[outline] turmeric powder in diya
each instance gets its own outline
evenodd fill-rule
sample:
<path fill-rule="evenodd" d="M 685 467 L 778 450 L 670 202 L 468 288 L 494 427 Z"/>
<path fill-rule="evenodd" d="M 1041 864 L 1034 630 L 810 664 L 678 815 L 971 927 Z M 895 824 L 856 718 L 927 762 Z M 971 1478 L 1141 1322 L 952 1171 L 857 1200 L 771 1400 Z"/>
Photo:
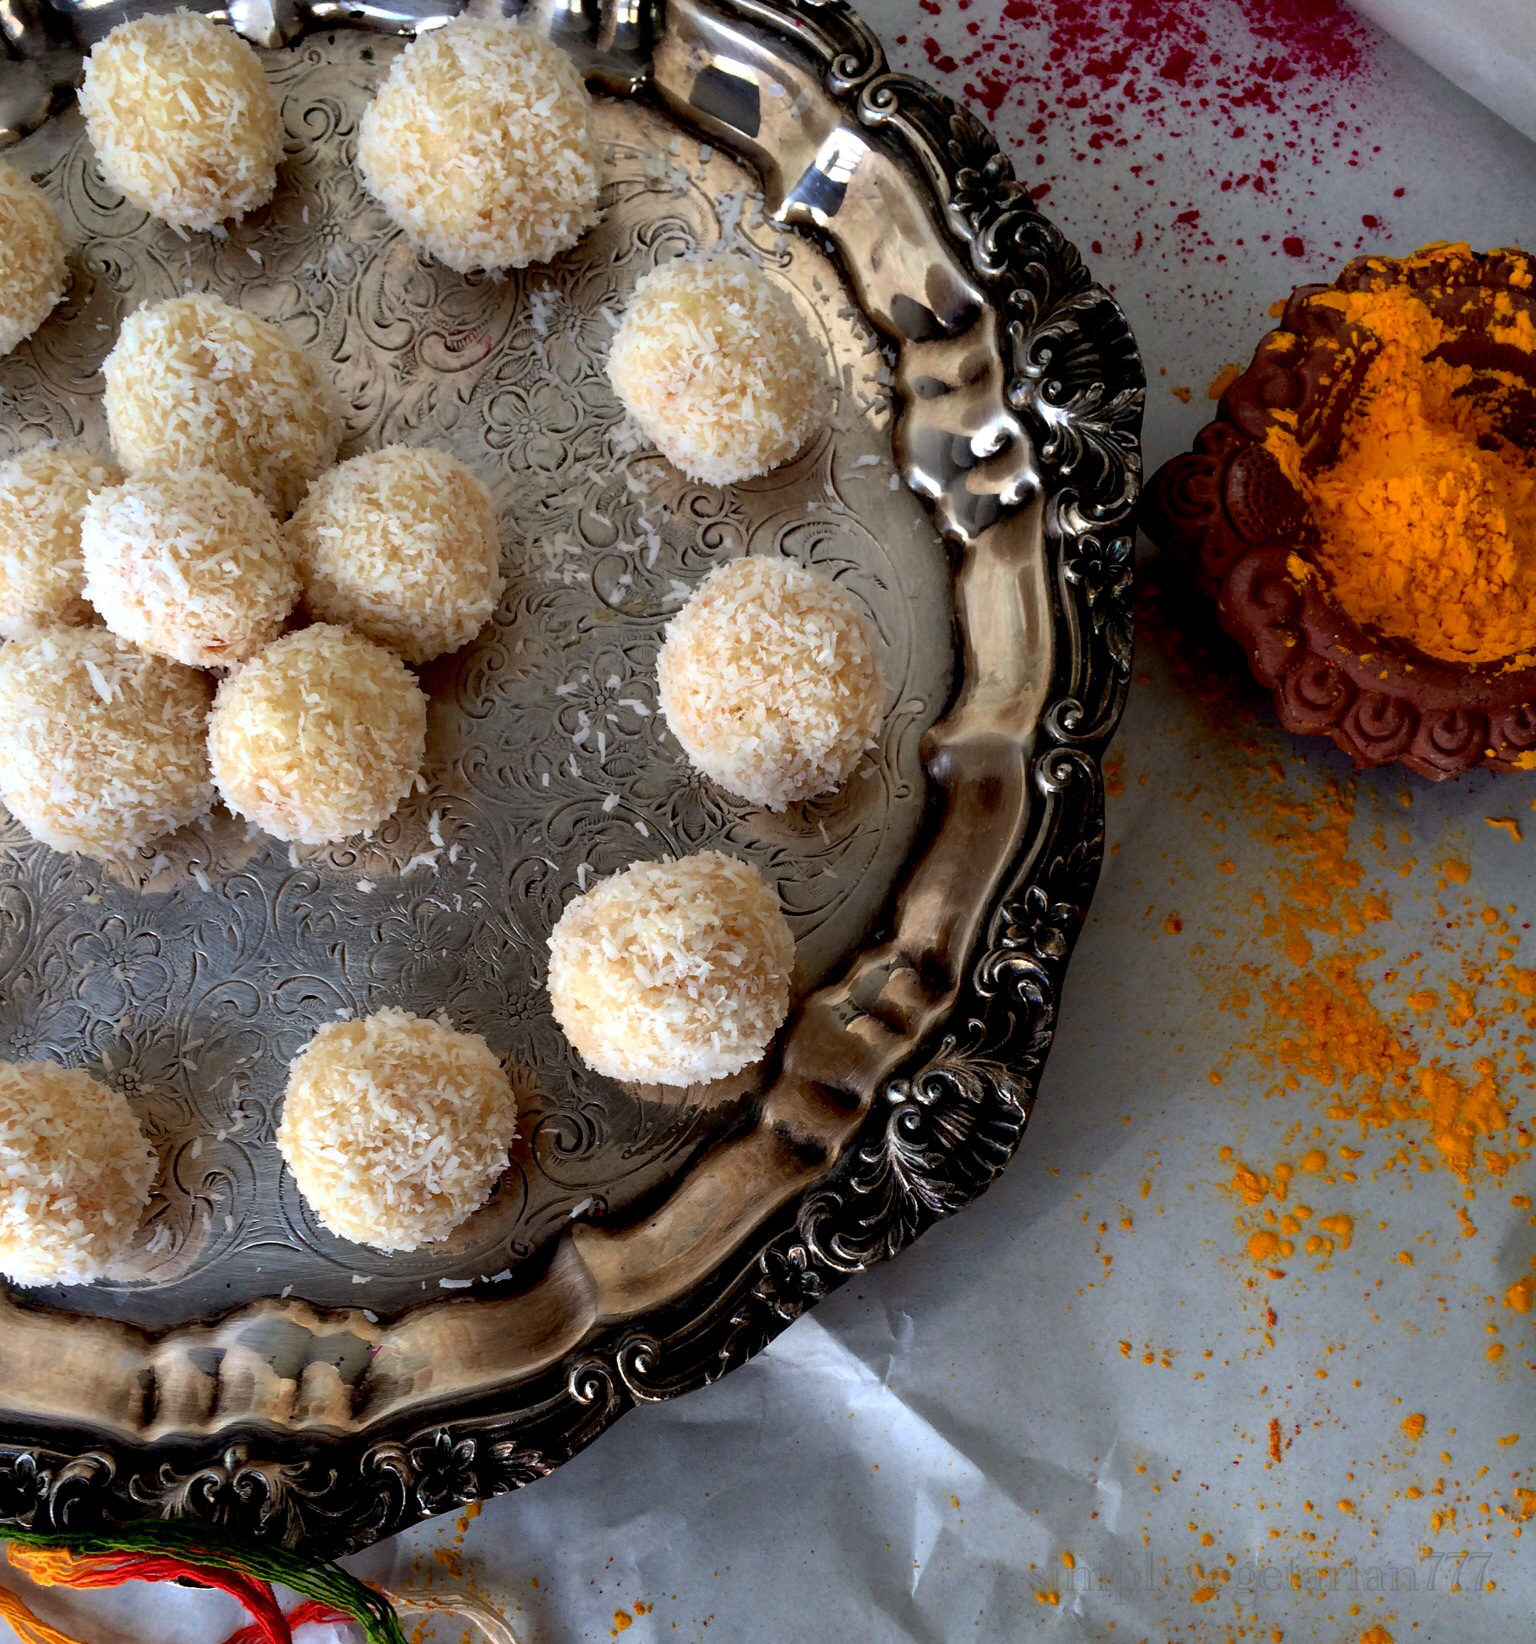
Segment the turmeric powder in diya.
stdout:
<path fill-rule="evenodd" d="M 1502 369 L 1478 369 L 1437 355 L 1465 333 L 1428 306 L 1448 293 L 1410 281 L 1373 290 L 1319 292 L 1310 301 L 1340 313 L 1359 342 L 1340 351 L 1340 371 L 1364 362 L 1363 372 L 1338 425 L 1337 449 L 1322 463 L 1290 411 L 1278 411 L 1264 443 L 1307 504 L 1317 537 L 1307 555 L 1342 609 L 1362 627 L 1447 662 L 1531 664 L 1536 647 L 1536 450 L 1513 442 L 1505 433 L 1511 394 L 1531 395 L 1536 382 Z M 1536 323 L 1505 291 L 1473 290 L 1467 321 L 1491 342 L 1536 361 Z M 1405 261 L 1404 270 L 1452 268 L 1472 254 L 1464 247 L 1439 247 Z M 1292 574 L 1310 574 L 1305 559 L 1292 555 Z"/>

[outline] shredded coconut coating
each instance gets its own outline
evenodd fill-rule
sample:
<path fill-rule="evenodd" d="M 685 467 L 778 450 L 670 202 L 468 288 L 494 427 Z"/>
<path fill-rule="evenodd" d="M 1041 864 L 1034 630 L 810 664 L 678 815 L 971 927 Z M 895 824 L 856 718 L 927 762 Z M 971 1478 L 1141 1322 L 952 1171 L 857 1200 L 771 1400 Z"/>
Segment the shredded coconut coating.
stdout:
<path fill-rule="evenodd" d="M 113 632 L 155 654 L 197 667 L 223 667 L 247 660 L 279 635 L 298 597 L 299 583 L 275 519 L 260 498 L 212 469 L 198 468 L 139 475 L 92 498 L 80 528 L 86 595 Z"/>
<path fill-rule="evenodd" d="M 416 664 L 458 649 L 477 634 L 493 612 L 503 588 L 495 514 L 486 488 L 464 464 L 445 452 L 396 445 L 350 459 L 320 477 L 288 525 L 288 542 L 303 581 L 307 607 L 317 619 L 352 627 Z"/>
<path fill-rule="evenodd" d="M 65 245 L 59 222 L 45 195 L 30 179 L 0 159 L 0 357 L 8 353 L 38 329 L 61 298 L 67 282 Z"/>
<path fill-rule="evenodd" d="M 550 260 L 571 246 L 598 220 L 599 151 L 592 127 L 592 104 L 577 68 L 557 45 L 510 20 L 461 17 L 416 38 L 394 61 L 375 99 L 360 121 L 357 161 L 365 185 L 416 246 L 458 272 L 515 268 Z"/>
<path fill-rule="evenodd" d="M 873 624 L 857 598 L 828 578 L 782 558 L 752 557 L 726 563 L 709 574 L 668 626 L 658 658 L 659 702 L 668 725 L 695 767 L 733 793 L 772 810 L 839 788 L 874 742 L 883 708 Z"/>
<path fill-rule="evenodd" d="M 599 882 L 568 905 L 550 936 L 549 991 L 555 1019 L 589 1068 L 614 1079 L 682 1086 L 727 1077 L 757 1060 L 786 1018 L 795 943 L 774 893 L 751 866 L 727 855 L 703 851 L 682 859 L 638 864 Z"/>
<path fill-rule="evenodd" d="M 298 504 L 308 484 L 334 460 L 342 418 L 337 396 L 322 368 L 272 324 L 238 311 L 213 294 L 199 293 L 142 307 L 124 319 L 115 346 L 104 362 L 104 403 L 111 439 L 124 468 L 132 474 L 151 468 L 212 467 L 253 491 L 284 518 Z"/>
<path fill-rule="evenodd" d="M 484 1039 L 391 1007 L 369 1017 L 325 1025 L 292 1063 L 276 1142 L 305 1199 L 323 1225 L 340 1237 L 387 1251 L 407 1251 L 445 1238 L 486 1201 L 505 1168 L 517 1125 L 517 1106 L 510 1080 Z"/>
<path fill-rule="evenodd" d="M 168 15 L 138 17 L 115 27 L 88 55 L 79 102 L 103 177 L 136 207 L 175 227 L 203 232 L 265 204 L 273 196 L 284 137 L 278 107 L 253 48 L 230 30 L 194 13 L 181 11 Z"/>
<path fill-rule="evenodd" d="M 55 849 L 108 861 L 129 853 L 207 813 L 214 799 L 204 739 L 210 691 L 205 675 L 153 657 L 100 628 L 53 627 L 10 642 L 0 649 L 0 798 L 32 836 Z"/>
<path fill-rule="evenodd" d="M 611 346 L 607 370 L 616 394 L 646 435 L 673 464 L 692 479 L 725 485 L 763 474 L 798 454 L 825 413 L 830 391 L 821 356 L 792 300 L 752 263 L 739 256 L 717 255 L 678 259 L 658 267 L 639 281 Z"/>
<path fill-rule="evenodd" d="M 86 1283 L 104 1276 L 132 1244 L 156 1174 L 157 1159 L 124 1096 L 81 1071 L 43 1061 L 18 1064 L 0 1063 L 0 1275 L 19 1286 Z"/>
<path fill-rule="evenodd" d="M 85 625 L 95 617 L 83 594 L 84 573 L 80 543 L 82 514 L 92 493 L 117 483 L 122 476 L 113 464 L 83 449 L 41 445 L 0 466 L 0 638 L 16 638 L 54 624 Z"/>
<path fill-rule="evenodd" d="M 214 779 L 228 807 L 282 840 L 317 845 L 371 832 L 391 815 L 415 783 L 424 755 L 427 704 L 424 694 L 399 658 L 366 638 L 339 627 L 321 624 L 281 638 L 220 684 L 209 724 L 208 743 Z"/>

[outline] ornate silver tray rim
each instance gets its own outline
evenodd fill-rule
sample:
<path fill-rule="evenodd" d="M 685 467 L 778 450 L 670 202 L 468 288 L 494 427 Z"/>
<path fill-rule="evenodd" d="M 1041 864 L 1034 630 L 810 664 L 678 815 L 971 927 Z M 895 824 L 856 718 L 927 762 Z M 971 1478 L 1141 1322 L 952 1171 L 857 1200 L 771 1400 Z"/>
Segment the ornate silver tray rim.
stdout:
<path fill-rule="evenodd" d="M 1124 315 L 1030 198 L 979 121 L 917 80 L 888 71 L 878 39 L 841 0 L 677 0 L 571 4 L 534 8 L 604 90 L 645 97 L 759 169 L 774 217 L 819 237 L 840 261 L 864 315 L 898 345 L 897 464 L 952 546 L 963 666 L 946 718 L 929 733 L 930 837 L 1007 821 L 1016 838 L 980 906 L 955 896 L 972 861 L 960 846 L 922 860 L 898 898 L 897 935 L 945 929 L 923 954 L 964 957 L 954 974 L 924 978 L 937 1011 L 902 980 L 919 963 L 897 939 L 865 954 L 818 1006 L 825 1032 L 857 1031 L 877 1062 L 880 1044 L 922 1047 L 839 1114 L 768 1094 L 762 1131 L 799 1161 L 785 1190 L 723 1259 L 680 1286 L 646 1285 L 529 1376 L 377 1403 L 362 1421 L 302 1425 L 222 1419 L 214 1397 L 205 1420 L 131 1442 L 118 1429 L 24 1419 L 0 1406 L 0 1524 L 82 1529 L 143 1516 L 191 1517 L 322 1554 L 351 1552 L 414 1521 L 540 1477 L 586 1444 L 628 1407 L 702 1386 L 748 1358 L 817 1299 L 983 1192 L 1018 1147 L 1051 1036 L 1065 964 L 1088 904 L 1102 852 L 1102 751 L 1118 720 L 1130 674 L 1131 520 L 1139 479 L 1140 365 Z M 0 139 L 35 126 L 68 93 L 81 49 L 129 11 L 68 0 L 52 11 L 29 0 L 0 14 Z M 844 142 L 874 151 L 927 202 L 927 216 L 897 225 L 894 257 L 859 263 L 859 198 L 841 193 Z M 438 9 L 237 3 L 222 15 L 261 45 L 344 23 L 399 33 L 442 17 Z M 744 90 L 751 65 L 775 61 L 818 87 L 790 141 Z M 142 1355 L 180 1377 L 219 1376 L 238 1341 L 238 1315 L 175 1347 L 143 1338 Z M 579 1228 L 556 1256 L 601 1279 L 611 1234 Z M 380 1346 L 355 1319 L 291 1304 L 293 1326 L 316 1339 L 339 1329 Z M 7 1323 L 25 1329 L 26 1312 L 9 1306 Z"/>

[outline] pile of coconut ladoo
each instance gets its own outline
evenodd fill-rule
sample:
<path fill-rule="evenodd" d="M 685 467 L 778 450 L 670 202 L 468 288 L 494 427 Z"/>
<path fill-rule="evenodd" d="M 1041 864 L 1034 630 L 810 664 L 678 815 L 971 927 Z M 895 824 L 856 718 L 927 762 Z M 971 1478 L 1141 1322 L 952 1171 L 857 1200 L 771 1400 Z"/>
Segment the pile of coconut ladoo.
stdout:
<path fill-rule="evenodd" d="M 411 668 L 470 643 L 492 616 L 504 587 L 495 513 L 482 480 L 447 452 L 395 445 L 336 461 L 344 413 L 324 366 L 276 327 L 202 291 L 145 306 L 126 316 L 102 372 L 110 453 L 37 446 L 0 467 L 0 795 L 15 820 L 44 845 L 109 862 L 205 815 L 216 802 L 282 841 L 319 845 L 373 832 L 423 779 L 427 701 Z M 400 52 L 360 122 L 357 164 L 365 186 L 419 251 L 460 272 L 517 268 L 558 257 L 598 221 L 601 163 L 588 92 L 564 52 L 515 22 L 460 17 Z M 615 1079 L 681 1086 L 722 1078 L 760 1060 L 788 1014 L 795 945 L 775 892 L 748 863 L 707 850 L 678 861 L 639 862 L 572 899 L 550 937 L 549 992 L 556 1020 L 590 1068 Z M 388 1007 L 322 1028 L 292 1064 L 276 1142 L 315 1217 L 339 1237 L 389 1251 L 444 1239 L 487 1200 L 505 1168 L 519 1115 L 510 1077 L 482 1038 Z M 780 559 L 748 558 L 713 570 L 667 627 L 658 661 L 658 694 L 669 728 L 699 771 L 741 799 L 775 810 L 839 788 L 875 741 L 883 709 L 873 626 L 859 601 L 825 576 Z M 792 299 L 747 257 L 678 258 L 642 278 L 615 334 L 607 374 L 624 408 L 665 456 L 692 479 L 722 486 L 766 472 L 799 454 L 822 420 L 831 391 L 820 352 Z M 128 204 L 185 232 L 203 232 L 266 205 L 278 186 L 283 126 L 258 55 L 229 29 L 184 11 L 123 23 L 92 50 L 79 100 L 102 175 Z M 128 1252 L 155 1182 L 155 1157 L 126 1101 L 81 1071 L 43 1062 L 0 1067 L 0 1273 L 21 1284 L 83 1282 L 112 1273 Z M 45 322 L 68 285 L 66 239 L 43 191 L 0 161 L 0 353 L 19 345 Z"/>

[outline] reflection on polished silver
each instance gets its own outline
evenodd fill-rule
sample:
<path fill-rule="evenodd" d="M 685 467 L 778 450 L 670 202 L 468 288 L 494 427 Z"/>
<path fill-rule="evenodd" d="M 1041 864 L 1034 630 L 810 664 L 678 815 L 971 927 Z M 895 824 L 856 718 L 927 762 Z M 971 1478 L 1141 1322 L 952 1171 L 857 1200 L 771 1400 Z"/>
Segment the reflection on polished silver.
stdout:
<path fill-rule="evenodd" d="M 1140 368 L 1126 323 L 969 114 L 886 66 L 874 36 L 840 0 L 696 0 L 540 3 L 529 8 L 615 99 L 600 106 L 609 163 L 604 224 L 553 269 L 466 280 L 420 260 L 361 193 L 350 165 L 356 116 L 407 30 L 440 10 L 238 0 L 233 19 L 269 56 L 290 139 L 275 201 L 224 236 L 181 239 L 124 206 L 99 181 L 74 112 L 44 119 L 86 45 L 124 13 L 96 4 L 0 0 L 2 120 L 29 134 L 11 156 L 47 188 L 77 249 L 66 302 L 39 335 L 0 363 L 0 455 L 41 437 L 101 437 L 97 369 L 124 311 L 192 283 L 234 296 L 330 356 L 348 407 L 351 449 L 397 440 L 449 445 L 492 485 L 508 547 L 510 586 L 491 628 L 468 652 L 430 667 L 429 789 L 370 843 L 297 853 L 215 823 L 109 876 L 0 830 L 0 1056 L 54 1055 L 102 1069 L 143 1112 L 164 1164 L 137 1267 L 99 1289 L 0 1299 L 0 1523 L 79 1524 L 150 1514 L 200 1517 L 327 1554 L 353 1549 L 416 1519 L 544 1475 L 630 1406 L 704 1384 L 739 1363 L 824 1293 L 984 1190 L 1017 1147 L 1051 1033 L 1062 974 L 1103 845 L 1099 755 L 1118 718 L 1130 667 L 1131 513 L 1139 477 Z M 550 1022 L 541 987 L 544 935 L 576 887 L 633 859 L 706 846 L 747 856 L 780 888 L 801 948 L 794 1010 L 778 1049 L 759 1069 L 683 1100 L 585 1075 Z M 279 1171 L 270 1137 L 285 1064 L 323 1020 L 388 1003 L 447 1011 L 522 1069 L 530 1116 L 498 1196 L 446 1245 L 394 1259 L 342 1245 L 316 1227 Z M 656 715 L 651 672 L 661 624 L 712 563 L 743 551 L 787 553 L 835 574 L 871 607 L 888 694 L 881 746 L 841 794 L 780 817 L 739 805 L 692 775 Z M 726 492 L 688 483 L 630 437 L 600 368 L 614 312 L 657 258 L 723 239 L 765 259 L 817 325 L 840 388 L 832 425 L 786 470 Z M 768 220 L 746 208 L 760 175 Z"/>

